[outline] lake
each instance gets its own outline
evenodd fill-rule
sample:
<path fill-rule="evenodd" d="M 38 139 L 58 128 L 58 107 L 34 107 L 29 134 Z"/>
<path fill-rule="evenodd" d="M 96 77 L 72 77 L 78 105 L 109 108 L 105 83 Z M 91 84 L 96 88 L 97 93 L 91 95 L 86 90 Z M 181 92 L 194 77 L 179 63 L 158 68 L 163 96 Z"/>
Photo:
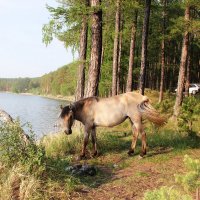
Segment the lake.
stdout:
<path fill-rule="evenodd" d="M 37 137 L 57 131 L 57 130 L 58 129 L 53 126 L 58 122 L 58 117 L 60 113 L 60 104 L 65 105 L 69 102 L 66 101 L 51 99 L 39 96 L 26 95 L 20 94 L 8 93 L 0 92 L 0 108 L 4 110 L 9 114 L 10 114 L 15 120 L 18 116 L 22 124 L 29 122 L 32 126 L 32 128 Z"/>

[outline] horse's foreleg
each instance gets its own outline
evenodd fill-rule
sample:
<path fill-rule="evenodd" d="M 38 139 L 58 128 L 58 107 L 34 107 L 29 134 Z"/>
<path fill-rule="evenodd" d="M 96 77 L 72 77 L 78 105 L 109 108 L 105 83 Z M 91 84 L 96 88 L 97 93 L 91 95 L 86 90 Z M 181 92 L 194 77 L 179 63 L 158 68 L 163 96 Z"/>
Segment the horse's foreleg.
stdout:
<path fill-rule="evenodd" d="M 137 130 L 133 124 L 132 127 L 133 125 L 132 129 L 133 135 L 131 146 L 131 147 L 128 152 L 128 155 L 130 155 L 134 153 L 137 141 L 138 137 L 138 133 L 139 134 Z"/>
<path fill-rule="evenodd" d="M 85 127 L 84 136 L 84 141 L 81 154 L 80 157 L 82 157 L 80 158 L 85 157 L 86 152 L 86 148 L 89 140 L 90 129 L 89 129 Z"/>
<path fill-rule="evenodd" d="M 93 146 L 93 156 L 92 154 L 93 157 L 97 155 L 97 145 L 96 140 L 97 142 L 96 135 L 96 128 L 93 128 L 91 133 L 91 137 Z"/>

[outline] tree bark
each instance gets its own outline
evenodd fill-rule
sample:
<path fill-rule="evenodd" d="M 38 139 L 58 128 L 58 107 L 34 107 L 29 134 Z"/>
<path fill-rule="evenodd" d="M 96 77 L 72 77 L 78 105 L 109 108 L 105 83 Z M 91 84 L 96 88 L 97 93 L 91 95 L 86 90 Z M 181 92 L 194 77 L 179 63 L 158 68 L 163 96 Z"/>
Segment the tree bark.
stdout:
<path fill-rule="evenodd" d="M 146 68 L 147 62 L 147 50 L 148 36 L 149 22 L 150 12 L 151 0 L 145 0 L 145 12 L 143 24 L 142 37 L 142 42 L 141 59 L 141 67 L 140 71 L 139 86 L 139 90 L 142 95 L 144 95 L 145 79 Z"/>
<path fill-rule="evenodd" d="M 119 43 L 119 51 L 118 60 L 118 64 L 117 79 L 117 94 L 120 94 L 121 90 L 120 92 L 121 77 L 121 59 L 122 45 L 122 37 L 123 25 L 123 21 L 121 18 L 120 28 Z"/>
<path fill-rule="evenodd" d="M 190 68 L 191 58 L 189 54 L 187 60 L 186 72 L 186 76 L 185 89 L 185 96 L 188 97 L 189 96 L 189 92 L 190 78 Z"/>
<path fill-rule="evenodd" d="M 113 65 L 112 82 L 112 96 L 116 95 L 117 93 L 117 79 L 118 67 L 118 63 L 119 47 L 119 39 L 120 23 L 120 0 L 117 0 L 116 5 L 116 9 L 115 26 L 115 36 L 114 41 L 113 58 Z"/>
<path fill-rule="evenodd" d="M 92 96 L 96 96 L 98 92 L 99 79 L 100 75 L 101 62 L 102 46 L 102 11 L 100 7 L 101 3 L 101 0 L 90 0 L 90 4 L 94 11 L 91 18 L 92 20 L 92 40 L 91 55 L 89 71 L 87 88 L 86 97 Z"/>
<path fill-rule="evenodd" d="M 190 45 L 188 45 L 188 50 L 187 61 L 186 72 L 186 76 L 185 91 L 185 96 L 189 97 L 187 96 L 189 96 L 189 92 L 190 78 L 190 69 L 192 65 L 191 60 L 192 62 L 191 56 L 192 58 L 192 52 L 193 48 L 192 47 L 193 39 L 193 35 L 191 34 L 189 34 L 189 41 Z"/>
<path fill-rule="evenodd" d="M 188 52 L 189 38 L 189 32 L 186 30 L 184 34 L 182 48 L 181 59 L 179 71 L 178 83 L 177 87 L 176 98 L 174 108 L 174 112 L 173 114 L 176 119 L 179 114 L 180 110 L 181 103 L 182 105 L 183 95 L 184 84 L 185 72 L 186 64 Z M 190 7 L 188 6 L 185 11 L 185 20 L 186 22 L 189 21 L 190 15 Z"/>
<path fill-rule="evenodd" d="M 137 23 L 137 10 L 135 13 L 135 18 L 132 24 L 131 33 L 130 51 L 129 62 L 128 74 L 127 79 L 126 92 L 128 92 L 132 91 L 133 87 L 133 70 L 134 60 L 135 44 L 136 35 Z"/>
<path fill-rule="evenodd" d="M 77 86 L 75 100 L 78 100 L 84 97 L 85 81 L 85 67 L 86 63 L 87 45 L 87 40 L 88 28 L 88 24 L 86 16 L 83 16 L 82 23 L 80 38 L 80 45 L 79 60 L 80 64 L 79 65 L 78 75 Z M 86 0 L 85 3 L 86 6 L 90 5 L 89 4 L 88 0 Z"/>
<path fill-rule="evenodd" d="M 165 72 L 165 32 L 166 26 L 165 28 L 166 24 L 165 22 L 166 20 L 165 21 L 166 13 L 166 6 L 167 0 L 163 0 L 163 28 L 162 32 L 163 30 L 162 36 L 163 36 L 161 44 L 161 71 L 160 88 L 159 99 L 159 103 L 161 103 L 163 99 L 164 84 Z"/>

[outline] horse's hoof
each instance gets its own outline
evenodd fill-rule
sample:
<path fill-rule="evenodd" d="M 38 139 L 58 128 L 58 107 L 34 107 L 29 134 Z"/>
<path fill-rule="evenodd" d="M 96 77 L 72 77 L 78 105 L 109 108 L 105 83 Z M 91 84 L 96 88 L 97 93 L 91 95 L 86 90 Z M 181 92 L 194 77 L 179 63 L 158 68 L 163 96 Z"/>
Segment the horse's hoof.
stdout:
<path fill-rule="evenodd" d="M 77 156 L 76 160 L 78 161 L 82 160 L 86 158 L 85 155 L 80 155 L 78 156 Z"/>
<path fill-rule="evenodd" d="M 134 154 L 134 150 L 129 150 L 127 154 L 130 156 L 132 156 Z"/>
<path fill-rule="evenodd" d="M 140 160 L 144 158 L 144 156 L 139 155 L 138 159 Z"/>
<path fill-rule="evenodd" d="M 146 152 L 142 152 L 141 154 L 140 152 L 139 159 L 143 159 L 146 154 Z"/>
<path fill-rule="evenodd" d="M 92 155 L 92 157 L 97 157 L 98 153 L 96 150 Z"/>
<path fill-rule="evenodd" d="M 146 149 L 144 152 L 143 150 L 140 154 L 141 157 L 143 158 L 146 154 Z"/>

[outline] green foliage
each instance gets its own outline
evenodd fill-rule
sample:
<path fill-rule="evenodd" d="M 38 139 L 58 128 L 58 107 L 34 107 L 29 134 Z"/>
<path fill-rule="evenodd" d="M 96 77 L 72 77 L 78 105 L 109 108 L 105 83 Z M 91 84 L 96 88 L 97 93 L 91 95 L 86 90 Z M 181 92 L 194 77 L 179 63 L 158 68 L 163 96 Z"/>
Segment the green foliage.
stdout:
<path fill-rule="evenodd" d="M 182 175 L 175 175 L 176 181 L 178 183 L 182 185 L 186 191 L 194 191 L 198 188 L 200 187 L 200 160 L 198 159 L 193 159 L 191 158 L 187 155 L 185 155 L 184 159 L 184 163 L 188 171 L 186 174 Z"/>
<path fill-rule="evenodd" d="M 181 131 L 182 130 L 191 133 L 192 131 L 194 122 L 198 120 L 199 119 L 200 109 L 200 103 L 195 97 L 191 96 L 189 97 L 184 99 L 184 101 L 181 108 L 180 114 L 178 120 L 178 125 Z"/>
<path fill-rule="evenodd" d="M 40 84 L 39 83 L 39 79 L 37 78 L 12 78 L 3 78 L 1 79 L 0 80 L 0 91 L 9 91 L 17 93 L 29 92 L 31 90 L 38 90 Z"/>
<path fill-rule="evenodd" d="M 164 99 L 160 104 L 156 104 L 155 107 L 156 108 L 160 110 L 160 112 L 167 114 L 166 113 L 166 112 L 172 114 L 173 110 L 174 101 L 171 99 Z"/>
<path fill-rule="evenodd" d="M 146 192 L 144 196 L 144 200 L 178 200 L 176 199 L 183 200 L 193 200 L 191 199 L 193 198 L 188 195 L 184 195 L 179 191 L 176 189 L 172 187 L 162 187 L 159 189 L 155 190 Z"/>
<path fill-rule="evenodd" d="M 47 157 L 44 148 L 40 145 L 38 145 L 34 139 L 32 131 L 30 129 L 30 136 L 28 144 L 23 141 L 21 136 L 22 130 L 18 121 L 14 124 L 1 124 L 0 129 L 0 199 L 8 200 L 13 199 L 13 195 L 20 194 L 20 199 L 28 200 L 31 199 L 68 199 L 69 194 L 75 187 L 78 183 L 78 179 L 74 178 L 67 173 L 65 169 L 69 164 L 69 161 L 62 159 L 57 158 Z"/>
<path fill-rule="evenodd" d="M 72 95 L 75 93 L 76 87 L 77 68 L 78 63 L 76 62 L 75 62 L 68 65 L 62 67 L 55 71 L 45 75 L 40 78 L 40 89 L 42 94 L 50 94 L 57 95 L 62 94 L 60 95 L 67 96 Z"/>
<path fill-rule="evenodd" d="M 184 159 L 184 163 L 187 168 L 187 173 L 183 175 L 184 174 L 179 175 L 175 175 L 175 179 L 179 187 L 178 186 L 166 187 L 167 186 L 151 191 L 147 191 L 144 196 L 144 200 L 174 200 L 178 199 L 183 200 L 192 200 L 193 198 L 188 194 L 186 193 L 190 193 L 193 189 L 193 191 L 198 188 L 200 187 L 200 160 L 198 159 L 193 159 L 191 158 L 187 155 L 185 155 Z"/>
<path fill-rule="evenodd" d="M 0 127 L 0 160 L 4 165 L 8 167 L 12 167 L 14 165 L 19 164 L 25 166 L 27 172 L 32 173 L 37 175 L 43 172 L 45 168 L 44 161 L 45 163 L 45 154 L 44 149 L 36 145 L 35 142 L 31 129 L 30 132 L 31 134 L 29 138 L 29 142 L 27 145 L 23 139 L 22 138 L 23 131 L 20 125 L 19 121 L 18 121 L 14 124 L 2 124 Z"/>

